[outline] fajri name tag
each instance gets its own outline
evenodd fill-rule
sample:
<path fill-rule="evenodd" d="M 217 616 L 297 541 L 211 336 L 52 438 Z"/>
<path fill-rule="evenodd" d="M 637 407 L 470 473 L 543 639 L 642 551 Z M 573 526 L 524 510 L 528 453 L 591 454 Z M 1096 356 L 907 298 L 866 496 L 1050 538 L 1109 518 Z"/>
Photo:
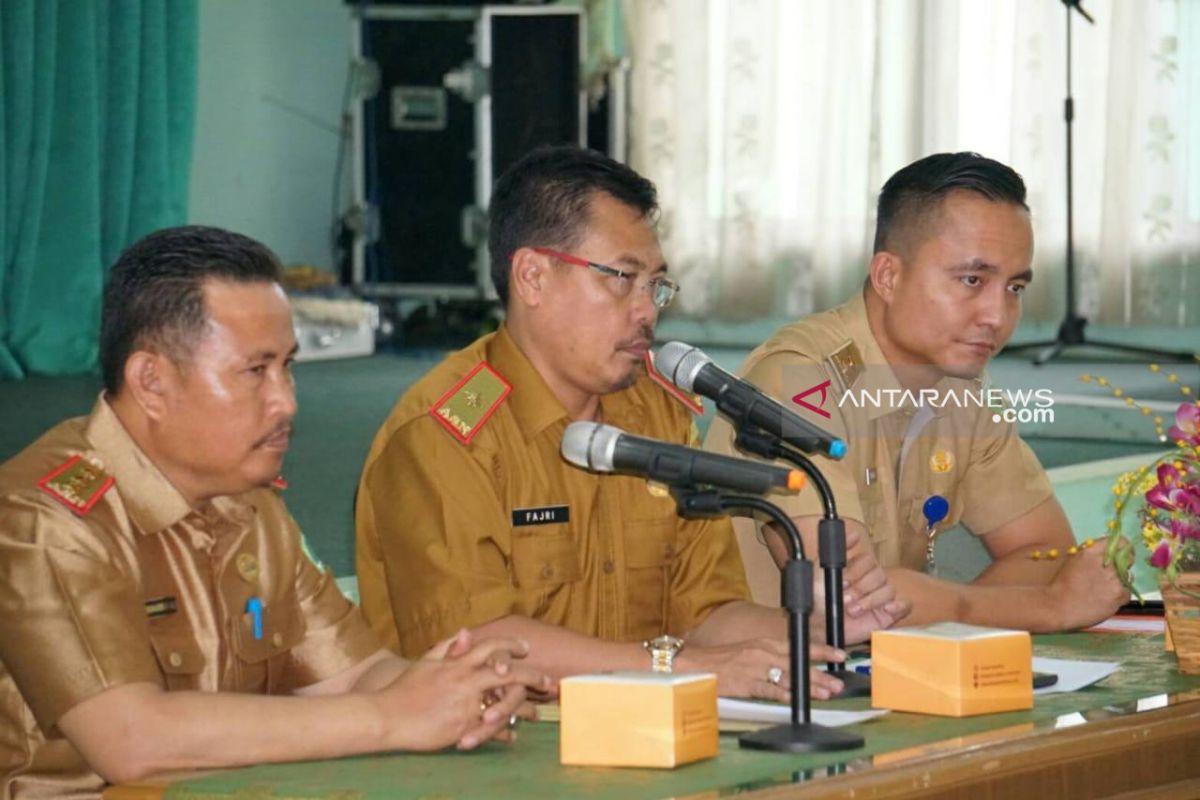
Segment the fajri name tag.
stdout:
<path fill-rule="evenodd" d="M 512 523 L 514 527 L 550 524 L 565 523 L 569 521 L 569 507 L 565 505 L 515 509 L 512 512 Z"/>

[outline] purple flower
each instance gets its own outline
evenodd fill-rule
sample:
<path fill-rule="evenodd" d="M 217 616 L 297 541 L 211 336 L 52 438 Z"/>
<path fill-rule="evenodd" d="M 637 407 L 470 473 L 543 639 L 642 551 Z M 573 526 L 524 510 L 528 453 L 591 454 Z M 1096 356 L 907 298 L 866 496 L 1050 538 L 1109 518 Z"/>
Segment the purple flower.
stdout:
<path fill-rule="evenodd" d="M 1158 482 L 1160 486 L 1168 489 L 1181 483 L 1182 476 L 1179 470 L 1170 463 L 1163 463 L 1158 466 L 1157 472 Z"/>
<path fill-rule="evenodd" d="M 1145 499 L 1149 504 L 1166 511 L 1174 513 L 1191 507 L 1192 497 L 1184 488 L 1161 482 L 1146 492 Z"/>
<path fill-rule="evenodd" d="M 1183 507 L 1186 512 L 1195 516 L 1200 516 L 1200 484 L 1196 483 L 1191 483 L 1183 487 L 1184 496 L 1183 501 Z"/>
<path fill-rule="evenodd" d="M 1177 518 L 1170 521 L 1169 531 L 1171 536 L 1178 540 L 1189 539 L 1200 540 L 1200 523 L 1194 518 Z"/>
<path fill-rule="evenodd" d="M 1195 403 L 1184 403 L 1178 407 L 1175 417 L 1175 424 L 1167 431 L 1172 441 L 1185 441 L 1193 445 L 1200 444 L 1200 406 Z"/>
<path fill-rule="evenodd" d="M 1169 541 L 1163 541 L 1157 547 L 1151 555 L 1149 559 L 1150 565 L 1158 569 L 1165 569 L 1171 562 L 1172 558 L 1171 545 Z"/>

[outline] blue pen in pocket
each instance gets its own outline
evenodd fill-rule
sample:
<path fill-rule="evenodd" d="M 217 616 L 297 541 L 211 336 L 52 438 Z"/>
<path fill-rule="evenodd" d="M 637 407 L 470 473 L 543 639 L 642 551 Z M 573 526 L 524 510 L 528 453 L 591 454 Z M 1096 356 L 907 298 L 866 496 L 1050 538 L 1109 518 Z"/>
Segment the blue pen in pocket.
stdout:
<path fill-rule="evenodd" d="M 256 641 L 263 639 L 263 611 L 264 607 L 261 598 L 256 596 L 250 598 L 246 604 L 246 611 L 252 618 L 253 637 Z"/>

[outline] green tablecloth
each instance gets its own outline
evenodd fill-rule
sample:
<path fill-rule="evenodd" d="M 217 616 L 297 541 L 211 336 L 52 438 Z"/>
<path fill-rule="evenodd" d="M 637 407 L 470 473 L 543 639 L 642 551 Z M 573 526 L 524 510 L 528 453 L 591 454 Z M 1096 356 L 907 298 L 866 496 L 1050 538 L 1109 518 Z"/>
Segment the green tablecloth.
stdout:
<path fill-rule="evenodd" d="M 956 719 L 893 712 L 879 719 L 851 727 L 865 737 L 865 746 L 857 750 L 806 755 L 782 755 L 740 749 L 735 736 L 722 736 L 720 757 L 670 770 L 563 767 L 558 762 L 557 724 L 528 722 L 521 727 L 519 740 L 511 746 L 488 745 L 472 753 L 448 752 L 430 755 L 390 755 L 246 768 L 173 784 L 167 789 L 167 798 L 338 798 L 558 798 L 570 796 L 617 799 L 678 797 L 704 792 L 729 794 L 868 766 L 873 755 L 1029 723 L 1048 723 L 1063 715 L 1080 712 L 1084 718 L 1108 715 L 1106 707 L 1125 704 L 1151 695 L 1200 689 L 1200 676 L 1181 676 L 1176 670 L 1173 655 L 1164 652 L 1162 636 L 1080 633 L 1035 637 L 1035 653 L 1039 656 L 1121 661 L 1122 669 L 1098 684 L 1083 691 L 1037 696 L 1033 710 Z M 863 697 L 824 705 L 851 710 L 870 706 Z"/>

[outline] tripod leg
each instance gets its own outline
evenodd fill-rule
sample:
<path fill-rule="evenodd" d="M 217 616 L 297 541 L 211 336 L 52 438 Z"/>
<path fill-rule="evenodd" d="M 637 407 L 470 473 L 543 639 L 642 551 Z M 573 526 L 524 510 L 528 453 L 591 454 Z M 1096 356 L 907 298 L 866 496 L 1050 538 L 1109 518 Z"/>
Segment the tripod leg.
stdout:
<path fill-rule="evenodd" d="M 1065 346 L 1063 342 L 1059 341 L 1048 347 L 1035 357 L 1032 363 L 1035 366 L 1042 366 L 1060 355 L 1063 351 Z"/>

